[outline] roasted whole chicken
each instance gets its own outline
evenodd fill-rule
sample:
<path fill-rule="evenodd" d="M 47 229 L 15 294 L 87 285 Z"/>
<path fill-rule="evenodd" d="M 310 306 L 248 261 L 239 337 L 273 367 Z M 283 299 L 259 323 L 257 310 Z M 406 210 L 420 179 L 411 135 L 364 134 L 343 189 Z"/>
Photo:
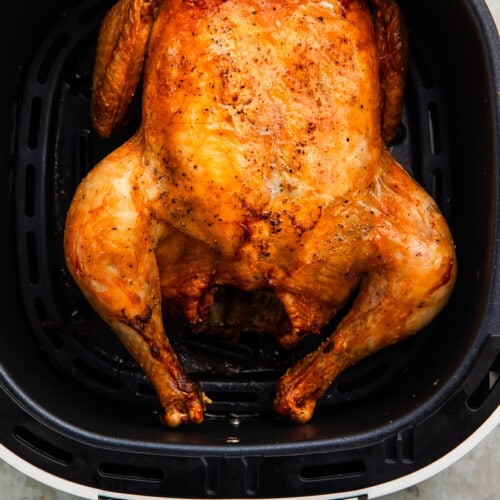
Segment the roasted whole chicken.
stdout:
<path fill-rule="evenodd" d="M 354 295 L 353 305 L 321 345 L 286 371 L 278 382 L 274 404 L 276 412 L 302 424 L 311 418 L 317 401 L 341 372 L 363 358 L 418 331 L 442 309 L 452 291 L 456 273 L 454 246 L 447 224 L 433 200 L 397 163 L 387 146 L 398 130 L 402 107 L 407 46 L 404 24 L 398 5 L 392 0 L 120 0 L 105 17 L 98 40 L 91 108 L 94 127 L 104 139 L 125 124 L 129 105 L 142 77 L 142 123 L 134 136 L 96 165 L 79 186 L 69 209 L 65 234 L 65 254 L 72 276 L 91 304 L 114 331 L 154 385 L 164 410 L 163 421 L 169 426 L 202 422 L 208 398 L 186 375 L 165 333 L 162 310 L 174 311 L 194 326 L 206 321 L 218 287 L 226 286 L 247 292 L 270 291 L 283 307 L 289 323 L 276 335 L 282 346 L 294 346 L 306 335 L 318 333 Z"/>

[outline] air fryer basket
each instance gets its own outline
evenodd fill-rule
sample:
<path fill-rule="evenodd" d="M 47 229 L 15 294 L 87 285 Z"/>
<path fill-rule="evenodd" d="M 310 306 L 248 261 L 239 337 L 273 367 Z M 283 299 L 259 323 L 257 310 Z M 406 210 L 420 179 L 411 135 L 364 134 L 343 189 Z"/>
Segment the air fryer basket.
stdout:
<path fill-rule="evenodd" d="M 3 446 L 36 467 L 73 482 L 111 492 L 155 496 L 234 498 L 304 496 L 359 491 L 416 472 L 454 449 L 486 421 L 499 404 L 500 320 L 498 167 L 499 163 L 498 104 L 500 42 L 484 2 L 477 0 L 400 0 L 409 28 L 411 53 L 403 125 L 391 148 L 398 159 L 435 198 L 450 223 L 457 247 L 459 278 L 449 305 L 430 326 L 411 339 L 383 351 L 345 372 L 324 396 L 312 421 L 304 426 L 290 423 L 272 414 L 274 383 L 287 366 L 314 346 L 314 338 L 289 353 L 282 352 L 272 338 L 244 333 L 238 346 L 206 336 L 184 335 L 181 328 L 171 338 L 189 373 L 213 400 L 204 424 L 170 431 L 159 423 L 157 399 L 150 385 L 123 347 L 82 298 L 65 269 L 62 246 L 65 215 L 76 185 L 91 167 L 136 130 L 139 119 L 138 105 L 128 127 L 113 139 L 102 141 L 91 130 L 89 114 L 91 75 L 98 26 L 113 1 L 49 1 L 6 4 L 2 29 L 3 47 L 13 47 L 2 56 L 1 100 L 2 220 L 4 244 L 0 246 L 4 264 L 0 361 L 0 430 Z"/>

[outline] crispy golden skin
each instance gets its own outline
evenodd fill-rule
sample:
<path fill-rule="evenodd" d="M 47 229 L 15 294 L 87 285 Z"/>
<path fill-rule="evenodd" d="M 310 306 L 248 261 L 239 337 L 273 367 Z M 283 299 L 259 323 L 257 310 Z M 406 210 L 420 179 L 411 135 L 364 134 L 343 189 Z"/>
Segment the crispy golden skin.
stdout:
<path fill-rule="evenodd" d="M 149 35 L 160 0 L 134 0 L 118 2 L 106 17 L 100 31 L 94 68 L 92 106 L 91 113 L 93 126 L 102 137 L 109 137 L 125 123 L 128 108 L 131 102 L 141 76 Z"/>
<path fill-rule="evenodd" d="M 400 124 L 404 95 L 404 91 L 408 50 L 407 34 L 403 17 L 395 0 L 370 0 L 373 6 L 376 43 L 379 51 L 380 77 L 382 96 L 381 100 L 382 110 L 381 114 L 382 134 L 383 139 L 387 142 L 391 141 L 396 135 Z"/>
<path fill-rule="evenodd" d="M 135 136 L 97 165 L 78 188 L 66 220 L 65 249 L 68 266 L 86 297 L 120 337 L 155 386 L 165 411 L 164 420 L 169 426 L 202 421 L 206 397 L 187 379 L 164 333 L 161 311 L 162 298 L 194 325 L 204 321 L 212 303 L 214 285 L 231 285 L 246 291 L 272 290 L 283 304 L 291 325 L 278 336 L 282 345 L 293 346 L 307 333 L 317 333 L 360 287 L 352 308 L 322 346 L 287 371 L 278 384 L 274 409 L 298 422 L 308 422 L 318 400 L 341 371 L 359 360 L 418 331 L 440 311 L 451 293 L 456 273 L 454 249 L 448 226 L 432 199 L 399 166 L 386 147 L 382 136 L 391 137 L 400 113 L 405 47 L 384 48 L 377 44 L 381 31 L 403 30 L 399 11 L 391 0 L 373 2 L 375 23 L 365 1 L 171 0 L 162 3 L 153 20 L 135 16 L 134 34 L 150 29 L 144 75 L 142 124 Z M 113 48 L 99 46 L 95 85 L 94 120 L 117 124 L 121 100 L 101 82 L 111 79 L 120 82 L 139 79 L 141 65 L 107 63 L 99 58 L 125 62 L 138 45 L 132 35 Z M 123 13 L 142 8 L 136 0 L 121 0 L 103 25 L 99 45 L 115 39 L 116 28 L 131 18 Z M 394 72 L 379 61 L 388 54 L 397 63 Z M 386 7 L 392 12 L 388 22 L 377 15 Z M 102 105 L 114 98 L 116 105 Z"/>

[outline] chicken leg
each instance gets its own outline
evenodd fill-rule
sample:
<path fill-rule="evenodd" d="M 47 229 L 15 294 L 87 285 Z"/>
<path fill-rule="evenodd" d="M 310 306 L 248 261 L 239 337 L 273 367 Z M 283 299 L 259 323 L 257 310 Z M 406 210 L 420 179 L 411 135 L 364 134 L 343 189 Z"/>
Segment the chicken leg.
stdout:
<path fill-rule="evenodd" d="M 151 179 L 149 170 L 143 162 L 142 149 L 142 138 L 140 132 L 97 165 L 79 186 L 68 214 L 65 235 L 65 245 L 68 265 L 78 286 L 96 310 L 110 326 L 141 367 L 155 388 L 162 406 L 169 409 L 163 417 L 165 423 L 173 428 L 184 422 L 201 422 L 207 398 L 186 376 L 165 334 L 162 320 L 160 278 L 155 251 L 159 239 L 168 237 L 170 230 L 164 225 L 156 221 L 147 202 L 147 192 L 154 196 L 155 189 L 144 189 L 144 183 L 153 188 L 162 184 L 156 179 Z"/>
<path fill-rule="evenodd" d="M 335 378 L 347 368 L 368 356 L 415 333 L 427 324 L 445 304 L 453 287 L 456 274 L 456 260 L 450 233 L 435 203 L 403 170 L 387 152 L 382 157 L 383 174 L 364 199 L 355 220 L 363 220 L 371 230 L 365 234 L 362 251 L 365 255 L 365 264 L 361 267 L 359 292 L 352 307 L 340 323 L 334 333 L 314 351 L 291 367 L 279 381 L 275 401 L 276 411 L 298 422 L 306 422 L 311 418 L 317 401 L 325 392 Z"/>

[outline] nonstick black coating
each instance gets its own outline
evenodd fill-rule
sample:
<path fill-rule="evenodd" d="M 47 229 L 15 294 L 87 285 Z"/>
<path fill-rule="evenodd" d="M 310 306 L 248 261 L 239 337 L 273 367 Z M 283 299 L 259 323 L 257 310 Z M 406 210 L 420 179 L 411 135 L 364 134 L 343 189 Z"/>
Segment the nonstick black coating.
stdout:
<path fill-rule="evenodd" d="M 330 388 L 311 423 L 300 427 L 272 415 L 271 404 L 275 381 L 289 363 L 312 348 L 314 339 L 287 355 L 270 338 L 246 333 L 238 347 L 209 337 L 174 335 L 174 343 L 190 373 L 214 400 L 204 425 L 171 431 L 159 424 L 156 396 L 140 370 L 78 292 L 64 266 L 62 239 L 65 214 L 77 183 L 91 167 L 135 130 L 140 119 L 136 110 L 128 127 L 117 137 L 103 142 L 91 131 L 88 110 L 93 53 L 98 25 L 112 2 L 52 2 L 9 5 L 2 37 L 15 49 L 4 57 L 8 81 L 2 80 L 3 126 L 14 134 L 2 134 L 4 241 L 1 252 L 5 265 L 0 358 L 2 388 L 3 444 L 41 468 L 77 482 L 117 492 L 188 497 L 249 497 L 307 495 L 353 490 L 394 479 L 421 468 L 455 447 L 486 419 L 499 402 L 498 385 L 489 387 L 489 372 L 498 372 L 500 360 L 497 265 L 498 195 L 498 35 L 482 1 L 400 1 L 409 26 L 411 53 L 403 125 L 391 149 L 408 171 L 434 196 L 449 221 L 458 249 L 459 278 L 450 304 L 430 326 L 411 339 L 379 353 L 349 370 Z"/>

